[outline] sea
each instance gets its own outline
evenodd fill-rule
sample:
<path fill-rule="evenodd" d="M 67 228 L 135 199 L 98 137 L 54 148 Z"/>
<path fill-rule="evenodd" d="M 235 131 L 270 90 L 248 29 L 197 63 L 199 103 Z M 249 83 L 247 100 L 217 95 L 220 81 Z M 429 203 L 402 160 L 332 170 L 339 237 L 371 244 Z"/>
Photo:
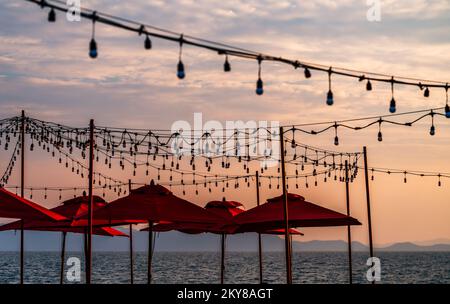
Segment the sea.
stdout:
<path fill-rule="evenodd" d="M 380 260 L 380 284 L 450 284 L 450 252 L 381 252 L 376 255 Z M 155 252 L 152 265 L 153 284 L 189 284 L 220 283 L 220 252 Z M 314 284 L 349 284 L 348 256 L 346 252 L 295 252 L 292 258 L 293 282 L 299 284 L 309 283 Z M 92 282 L 100 284 L 130 284 L 130 260 L 128 252 L 94 252 Z M 56 252 L 25 252 L 25 284 L 59 284 L 60 276 L 60 254 Z M 235 284 L 250 283 L 259 283 L 259 270 L 258 253 L 227 252 L 225 260 L 225 283 Z M 283 252 L 264 252 L 263 257 L 263 282 L 268 284 L 285 283 L 285 257 Z M 16 284 L 19 280 L 19 254 L 15 252 L 0 252 L 0 284 Z M 81 252 L 67 252 L 65 261 L 72 263 L 66 268 L 64 284 L 84 284 L 84 262 Z M 368 284 L 367 273 L 369 266 L 365 265 L 369 254 L 356 251 L 353 255 L 353 268 L 352 275 L 353 283 Z M 147 253 L 139 252 L 134 254 L 134 284 L 147 284 Z"/>

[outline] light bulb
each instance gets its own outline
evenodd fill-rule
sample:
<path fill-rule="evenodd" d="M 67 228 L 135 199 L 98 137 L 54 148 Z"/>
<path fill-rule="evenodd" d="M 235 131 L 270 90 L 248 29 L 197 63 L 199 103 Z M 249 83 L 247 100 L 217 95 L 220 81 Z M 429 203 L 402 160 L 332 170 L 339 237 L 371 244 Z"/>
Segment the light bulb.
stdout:
<path fill-rule="evenodd" d="M 381 131 L 379 131 L 378 134 L 378 141 L 381 142 L 383 140 Z"/>
<path fill-rule="evenodd" d="M 97 58 L 98 55 L 97 44 L 94 38 L 92 38 L 90 42 L 89 49 L 89 56 L 93 59 Z"/>
<path fill-rule="evenodd" d="M 327 98 L 326 101 L 327 105 L 331 106 L 331 104 L 332 106 L 334 102 L 333 98 L 333 94 L 331 90 L 329 90 L 327 94 Z"/>
<path fill-rule="evenodd" d="M 177 77 L 180 79 L 184 79 L 185 77 L 185 71 L 183 62 L 180 60 L 177 67 Z"/>
<path fill-rule="evenodd" d="M 446 118 L 450 118 L 450 106 L 447 104 L 445 107 L 445 114 Z"/>
<path fill-rule="evenodd" d="M 339 144 L 339 140 L 338 136 L 335 136 L 334 143 L 334 145 L 338 146 Z"/>
<path fill-rule="evenodd" d="M 393 96 L 390 102 L 389 112 L 391 113 L 395 113 L 396 111 L 396 102 Z"/>
<path fill-rule="evenodd" d="M 305 68 L 304 73 L 305 78 L 311 78 L 311 73 L 309 69 L 307 68 Z"/>
<path fill-rule="evenodd" d="M 433 136 L 435 135 L 435 127 L 433 124 L 430 128 L 430 135 Z"/>
<path fill-rule="evenodd" d="M 228 57 L 226 57 L 224 64 L 224 72 L 230 72 L 231 70 L 231 66 L 228 60 Z"/>
<path fill-rule="evenodd" d="M 428 87 L 427 87 L 424 92 L 424 97 L 429 97 L 430 96 L 430 92 Z"/>
<path fill-rule="evenodd" d="M 144 46 L 146 50 L 150 50 L 152 47 L 152 43 L 148 35 L 147 35 L 145 40 L 144 42 Z"/>
<path fill-rule="evenodd" d="M 56 20 L 56 14 L 54 10 L 54 8 L 51 8 L 50 12 L 49 10 L 48 18 L 48 22 L 54 23 Z"/>
<path fill-rule="evenodd" d="M 369 79 L 366 85 L 366 90 L 368 91 L 372 91 L 372 85 L 370 81 Z"/>
<path fill-rule="evenodd" d="M 264 93 L 263 86 L 263 82 L 261 78 L 260 77 L 257 81 L 256 86 L 256 94 L 258 95 L 262 95 Z"/>
<path fill-rule="evenodd" d="M 294 138 L 291 143 L 291 148 L 294 149 L 296 148 L 296 143 Z"/>

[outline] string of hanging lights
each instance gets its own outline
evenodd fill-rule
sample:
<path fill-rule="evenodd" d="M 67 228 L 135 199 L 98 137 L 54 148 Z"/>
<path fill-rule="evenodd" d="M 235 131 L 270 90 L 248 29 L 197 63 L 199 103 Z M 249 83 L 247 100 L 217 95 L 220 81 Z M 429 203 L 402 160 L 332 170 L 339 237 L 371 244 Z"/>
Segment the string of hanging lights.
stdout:
<path fill-rule="evenodd" d="M 10 159 L 6 168 L 0 179 L 0 187 L 2 187 L 6 184 L 7 184 L 14 168 L 16 161 L 17 155 L 21 154 L 20 153 L 20 135 L 15 145 Z"/>
<path fill-rule="evenodd" d="M 336 121 L 328 124 L 320 129 L 310 130 L 303 128 L 308 125 L 293 126 L 285 131 L 286 132 L 290 131 L 294 133 L 297 131 L 303 133 L 311 135 L 317 135 L 325 132 L 329 130 L 334 130 L 334 145 L 339 145 L 338 129 L 341 128 L 357 131 L 369 128 L 374 125 L 378 126 L 377 138 L 379 142 L 383 141 L 382 128 L 382 124 L 387 124 L 399 126 L 411 127 L 415 124 L 429 117 L 431 121 L 431 125 L 429 131 L 430 136 L 436 135 L 435 116 L 450 118 L 450 110 L 446 108 L 446 115 L 435 111 L 441 110 L 443 108 L 437 108 L 429 110 L 423 110 L 411 112 L 401 113 L 401 115 L 420 114 L 425 113 L 409 121 L 401 122 L 388 119 L 386 118 L 393 116 L 399 116 L 398 114 L 382 116 L 375 118 L 372 117 L 368 118 L 355 119 L 342 121 Z M 350 125 L 346 122 L 354 121 L 366 121 L 368 120 L 372 120 L 362 125 Z M 315 125 L 323 124 L 321 122 Z"/>
<path fill-rule="evenodd" d="M 85 178 L 85 172 L 88 173 L 88 167 L 80 161 L 75 158 L 71 155 L 73 151 L 72 145 L 69 148 L 70 152 L 68 153 L 64 151 L 64 144 L 57 140 L 49 139 L 44 139 L 33 136 L 36 133 L 31 133 L 32 142 L 30 144 L 29 151 L 35 151 L 35 146 L 34 141 L 38 140 L 37 141 L 38 146 L 44 151 L 51 154 L 52 158 L 57 158 L 59 164 L 61 164 L 66 168 L 70 169 L 72 173 L 74 173 L 82 178 Z M 125 182 L 119 180 L 111 177 L 99 172 L 93 172 L 94 180 L 94 184 L 102 185 L 102 181 L 104 186 L 108 185 L 109 188 L 113 184 L 125 184 Z"/>
<path fill-rule="evenodd" d="M 159 184 L 170 187 L 183 187 L 182 194 L 186 195 L 186 187 L 191 186 L 195 186 L 195 194 L 199 196 L 199 191 L 202 187 L 211 193 L 213 188 L 220 188 L 222 192 L 226 192 L 226 189 L 230 188 L 230 182 L 232 182 L 234 190 L 240 188 L 240 180 L 248 187 L 252 187 L 255 175 L 227 176 L 215 176 L 206 176 L 202 179 L 178 180 L 160 181 Z M 345 173 L 343 168 L 331 168 L 321 171 L 315 171 L 303 174 L 298 173 L 286 176 L 288 190 L 293 181 L 296 183 L 292 186 L 296 189 L 302 188 L 303 184 L 305 189 L 309 188 L 311 184 L 317 187 L 321 181 L 326 184 L 329 181 L 345 182 Z M 400 175 L 404 176 L 404 183 L 407 183 L 407 176 L 426 177 L 432 177 L 438 180 L 438 188 L 443 185 L 442 179 L 450 179 L 450 173 L 443 173 L 428 171 L 421 171 L 397 169 L 381 168 L 370 167 L 368 169 L 371 174 L 371 181 L 375 181 L 374 174 L 379 173 L 390 175 Z M 47 193 L 52 192 L 58 192 L 60 201 L 64 192 L 72 192 L 75 198 L 78 192 L 83 191 L 88 187 L 78 186 L 72 187 L 37 186 L 24 188 L 29 192 L 31 200 L 34 192 L 44 192 L 44 199 L 47 199 Z M 106 186 L 94 186 L 93 190 L 102 190 L 102 196 L 105 197 L 107 190 L 114 191 L 119 196 L 127 194 L 127 188 L 130 183 L 119 183 Z M 265 186 L 269 189 L 280 189 L 281 182 L 280 181 L 281 177 L 277 175 L 260 175 L 259 187 Z M 353 184 L 356 174 L 351 174 L 347 181 Z M 12 189 L 16 189 L 16 194 L 20 187 L 15 185 L 9 185 L 5 188 Z M 348 166 L 351 171 L 365 168 L 358 166 Z M 131 182 L 132 186 L 142 186 L 147 185 L 144 183 Z"/>
<path fill-rule="evenodd" d="M 88 187 L 82 186 L 55 187 L 55 186 L 38 186 L 34 187 L 24 187 L 24 190 L 29 193 L 29 198 L 32 200 L 36 192 L 43 193 L 42 198 L 47 201 L 49 195 L 48 194 L 52 192 L 57 192 L 59 195 L 59 200 L 63 200 L 63 194 L 67 192 L 72 192 L 74 198 L 80 195 L 86 195 L 86 190 L 88 190 Z M 129 185 L 128 183 L 122 183 L 118 184 L 113 184 L 109 186 L 93 186 L 93 190 L 102 190 L 102 196 L 106 198 L 106 191 L 112 191 L 118 195 L 119 197 L 127 194 L 127 190 Z M 17 196 L 20 186 L 16 185 L 7 185 L 3 188 L 15 190 Z"/>
<path fill-rule="evenodd" d="M 182 52 L 184 44 L 216 52 L 220 55 L 225 57 L 224 72 L 231 72 L 229 56 L 255 60 L 258 64 L 258 77 L 256 83 L 256 95 L 263 95 L 264 91 L 261 73 L 261 66 L 263 61 L 269 61 L 287 64 L 295 69 L 303 69 L 305 78 L 310 79 L 312 75 L 311 71 L 323 72 L 328 74 L 328 91 L 326 95 L 326 104 L 332 106 L 334 102 L 332 87 L 332 74 L 356 79 L 360 82 L 366 81 L 366 91 L 373 91 L 373 82 L 388 83 L 391 87 L 392 96 L 389 105 L 389 111 L 395 114 L 397 107 L 394 92 L 394 85 L 410 86 L 417 87 L 423 94 L 425 98 L 430 97 L 430 89 L 444 89 L 447 97 L 445 108 L 446 117 L 450 117 L 450 108 L 448 102 L 448 82 L 436 81 L 388 75 L 379 73 L 359 71 L 347 68 L 331 67 L 320 64 L 290 59 L 256 52 L 224 44 L 178 33 L 146 24 L 81 7 L 80 16 L 92 21 L 92 32 L 89 47 L 89 56 L 94 59 L 98 57 L 98 46 L 95 36 L 95 24 L 99 23 L 136 33 L 141 36 L 145 35 L 144 47 L 148 50 L 152 48 L 152 43 L 149 37 L 167 40 L 178 43 L 179 47 L 179 55 L 177 67 L 177 77 L 184 80 L 186 76 L 185 66 L 182 60 Z M 63 0 L 24 0 L 36 4 L 43 8 L 50 7 L 48 21 L 52 23 L 56 22 L 56 11 L 68 12 L 70 8 Z"/>
<path fill-rule="evenodd" d="M 371 174 L 371 180 L 374 181 L 375 179 L 375 173 L 381 173 L 389 175 L 403 175 L 403 183 L 407 183 L 408 179 L 407 178 L 408 176 L 425 177 L 432 177 L 436 178 L 438 182 L 437 184 L 440 188 L 442 185 L 442 179 L 450 178 L 450 173 L 434 172 L 426 171 L 406 170 L 400 169 L 378 168 L 374 168 L 372 167 L 368 169 Z M 365 167 L 357 167 L 363 169 Z"/>
<path fill-rule="evenodd" d="M 253 135 L 255 131 L 248 132 L 236 131 L 224 141 L 228 146 L 222 143 L 217 149 L 203 142 L 197 149 L 191 144 L 184 150 L 188 153 L 181 153 L 180 148 L 172 141 L 177 137 L 177 133 L 169 133 L 150 130 L 143 131 L 124 129 L 110 129 L 103 127 L 96 132 L 96 143 L 95 148 L 97 152 L 101 151 L 107 154 L 106 163 L 117 155 L 129 155 L 134 157 L 141 155 L 156 160 L 156 157 L 180 159 L 184 156 L 190 156 L 192 166 L 194 157 L 203 157 L 212 164 L 213 159 L 221 158 L 224 164 L 223 158 L 237 158 L 239 162 L 248 162 L 252 160 L 270 160 L 274 158 L 271 148 L 262 155 L 256 151 L 260 143 L 264 142 L 264 147 L 271 147 L 266 141 L 274 142 L 279 141 L 278 137 L 271 139 L 257 137 L 254 142 L 250 142 L 249 137 Z M 42 121 L 32 118 L 27 118 L 27 132 L 32 134 L 32 139 L 49 142 L 56 142 L 58 146 L 67 146 L 70 154 L 73 150 L 73 146 L 82 150 L 82 155 L 85 159 L 87 146 L 87 129 L 69 127 L 58 124 Z M 359 153 L 338 152 L 305 145 L 301 143 L 295 143 L 295 138 L 291 145 L 292 149 L 302 148 L 315 154 L 319 153 L 331 156 L 342 154 L 349 155 L 355 155 Z M 199 137 L 206 140 L 211 133 L 205 132 Z M 161 141 L 160 136 L 167 136 L 169 141 Z M 292 156 L 295 160 L 297 152 L 295 150 Z M 241 133 L 248 133 L 244 136 L 237 137 Z M 239 144 L 241 139 L 244 144 Z M 115 136 L 116 132 L 120 136 Z"/>

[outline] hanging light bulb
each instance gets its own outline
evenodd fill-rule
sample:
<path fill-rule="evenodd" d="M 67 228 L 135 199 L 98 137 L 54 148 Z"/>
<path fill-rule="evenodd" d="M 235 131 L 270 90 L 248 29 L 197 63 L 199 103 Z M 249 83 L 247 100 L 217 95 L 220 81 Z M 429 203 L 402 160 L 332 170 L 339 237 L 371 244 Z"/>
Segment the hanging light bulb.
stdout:
<path fill-rule="evenodd" d="M 432 120 L 432 124 L 430 128 L 430 132 L 429 132 L 431 136 L 434 136 L 435 134 L 434 118 L 434 113 L 432 109 L 430 115 Z"/>
<path fill-rule="evenodd" d="M 184 65 L 182 61 L 182 53 L 183 39 L 183 35 L 181 35 L 180 40 L 179 58 L 179 61 L 177 67 L 177 77 L 180 79 L 184 79 L 185 77 L 185 70 Z"/>
<path fill-rule="evenodd" d="M 185 78 L 185 74 L 184 65 L 182 61 L 180 60 L 177 67 L 177 76 L 179 79 L 183 79 Z"/>
<path fill-rule="evenodd" d="M 427 87 L 424 92 L 424 97 L 429 97 L 430 96 L 430 92 L 428 87 Z"/>
<path fill-rule="evenodd" d="M 371 80 L 368 80 L 366 86 L 366 90 L 368 91 L 372 91 L 372 85 L 370 81 Z"/>
<path fill-rule="evenodd" d="M 89 56 L 93 59 L 97 58 L 98 55 L 97 44 L 94 38 L 92 38 L 90 42 L 89 51 Z"/>
<path fill-rule="evenodd" d="M 144 46 L 146 50 L 150 50 L 152 47 L 152 43 L 149 37 L 149 35 L 146 35 L 146 38 L 144 42 Z"/>
<path fill-rule="evenodd" d="M 256 83 L 256 94 L 258 95 L 262 95 L 264 93 L 263 86 L 263 82 L 261 78 L 261 64 L 262 60 L 261 57 L 258 57 L 258 79 Z"/>
<path fill-rule="evenodd" d="M 258 95 L 262 95 L 264 91 L 263 90 L 263 82 L 260 77 L 257 81 L 256 86 L 256 94 Z"/>
<path fill-rule="evenodd" d="M 311 78 L 311 73 L 309 69 L 307 68 L 309 67 L 305 67 L 304 72 L 305 79 L 306 78 L 308 79 Z"/>
<path fill-rule="evenodd" d="M 48 18 L 48 22 L 54 23 L 56 20 L 56 14 L 54 8 L 51 8 L 50 12 L 49 10 Z"/>
<path fill-rule="evenodd" d="M 337 127 L 338 129 L 337 123 L 335 123 L 335 132 L 334 145 L 337 146 L 339 145 L 339 140 L 337 132 Z"/>
<path fill-rule="evenodd" d="M 396 102 L 393 96 L 390 102 L 389 112 L 391 113 L 395 113 L 396 111 Z"/>
<path fill-rule="evenodd" d="M 146 50 L 150 50 L 152 47 L 152 43 L 150 39 L 148 34 L 146 33 L 145 32 L 146 37 L 144 41 L 144 47 Z M 145 29 L 144 25 L 140 25 L 142 26 L 139 29 L 139 36 L 143 35 L 145 31 Z"/>
<path fill-rule="evenodd" d="M 226 55 L 224 65 L 224 72 L 230 72 L 231 70 L 231 66 L 228 60 L 228 55 Z"/>
<path fill-rule="evenodd" d="M 332 69 L 330 68 L 328 72 L 329 92 L 328 90 L 326 102 L 329 106 L 333 105 L 334 102 L 333 97 L 333 93 L 331 89 L 331 79 Z"/>
<path fill-rule="evenodd" d="M 382 120 L 380 117 L 379 124 L 379 128 L 378 137 L 378 141 L 381 142 L 383 140 L 382 135 L 381 128 Z"/>
<path fill-rule="evenodd" d="M 430 135 L 433 136 L 435 135 L 435 127 L 433 124 L 430 128 Z"/>
<path fill-rule="evenodd" d="M 395 113 L 396 111 L 396 102 L 394 98 L 394 79 L 392 76 L 391 83 L 391 88 L 392 98 L 390 102 L 389 112 L 391 113 Z"/>
<path fill-rule="evenodd" d="M 93 13 L 92 22 L 92 37 L 89 46 L 89 56 L 93 59 L 97 58 L 98 54 L 98 50 L 96 41 L 95 40 L 95 26 L 96 16 L 96 12 Z"/>

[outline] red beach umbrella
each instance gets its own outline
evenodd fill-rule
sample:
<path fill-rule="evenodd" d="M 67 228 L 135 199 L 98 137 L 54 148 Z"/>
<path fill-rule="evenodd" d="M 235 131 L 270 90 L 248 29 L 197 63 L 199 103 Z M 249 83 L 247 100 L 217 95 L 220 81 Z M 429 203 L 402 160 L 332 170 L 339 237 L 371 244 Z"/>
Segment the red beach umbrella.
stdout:
<path fill-rule="evenodd" d="M 221 285 L 224 281 L 225 259 L 225 236 L 228 234 L 233 234 L 236 229 L 236 225 L 233 224 L 233 220 L 236 216 L 245 212 L 243 204 L 235 201 L 226 201 L 225 199 L 221 201 L 212 201 L 206 204 L 205 209 L 212 213 L 217 215 L 223 218 L 231 224 L 226 226 L 222 224 L 196 223 L 167 223 L 159 224 L 153 227 L 153 230 L 158 232 L 176 230 L 181 232 L 190 234 L 209 233 L 221 234 Z M 272 230 L 256 229 L 251 232 L 257 232 L 265 234 L 275 234 L 284 235 L 284 229 L 274 229 Z M 303 235 L 302 233 L 294 229 L 290 229 L 290 233 L 294 235 Z M 147 228 L 142 230 L 149 230 Z"/>
<path fill-rule="evenodd" d="M 0 218 L 11 218 L 20 219 L 21 239 L 20 262 L 20 282 L 23 283 L 24 273 L 24 241 L 23 226 L 27 221 L 42 220 L 54 222 L 67 220 L 67 218 L 26 199 L 18 196 L 10 192 L 3 188 L 0 188 Z"/>
<path fill-rule="evenodd" d="M 61 262 L 60 283 L 63 284 L 63 278 L 65 258 L 65 246 L 67 233 L 81 233 L 86 234 L 86 227 L 75 227 L 71 226 L 71 221 L 77 216 L 86 212 L 88 208 L 88 198 L 85 196 L 81 196 L 63 202 L 60 206 L 50 209 L 51 211 L 66 217 L 69 221 L 59 222 L 41 220 L 29 221 L 23 224 L 23 229 L 26 230 L 62 232 L 62 238 Z M 95 227 L 93 230 L 93 234 L 97 235 L 115 237 L 113 236 L 127 237 L 128 235 L 118 230 L 108 227 Z M 22 228 L 21 221 L 18 221 L 0 226 L 0 231 L 13 230 L 18 230 Z M 93 198 L 94 203 L 93 210 L 103 207 L 107 204 L 101 197 L 95 196 Z"/>
<path fill-rule="evenodd" d="M 296 194 L 288 193 L 288 205 L 289 223 L 290 227 L 316 227 L 337 226 L 360 225 L 362 224 L 354 218 L 321 206 L 305 201 L 304 197 Z M 239 225 L 235 232 L 253 231 L 256 229 L 277 229 L 284 226 L 283 197 L 279 196 L 268 200 L 268 202 L 238 215 L 233 220 Z"/>
<path fill-rule="evenodd" d="M 0 188 L 0 218 L 11 218 L 20 219 L 24 221 L 42 220 L 55 222 L 60 221 L 64 221 L 68 219 L 61 215 L 47 209 L 37 204 L 26 199 L 16 195 L 3 188 Z"/>
<path fill-rule="evenodd" d="M 130 191 L 128 196 L 116 200 L 97 210 L 93 214 L 93 220 L 95 225 L 109 225 L 128 221 L 143 222 L 149 222 L 149 233 L 148 266 L 148 283 L 151 283 L 151 267 L 153 236 L 152 230 L 153 224 L 162 221 L 172 222 L 197 223 L 209 223 L 213 224 L 217 223 L 226 224 L 223 218 L 207 211 L 200 207 L 176 196 L 166 188 L 151 181 L 150 184 Z M 85 220 L 87 216 L 86 214 L 76 218 L 81 220 Z"/>
<path fill-rule="evenodd" d="M 351 217 L 306 201 L 304 197 L 291 193 L 287 193 L 287 202 L 289 227 L 313 227 L 338 226 L 361 225 L 359 221 Z M 281 227 L 285 227 L 284 216 L 284 203 L 283 196 L 279 196 L 271 199 L 265 204 L 258 206 L 236 216 L 234 219 L 238 226 L 236 232 L 254 231 L 256 229 L 276 229 Z"/>
<path fill-rule="evenodd" d="M 173 222 L 198 223 L 217 223 L 223 221 L 223 218 L 214 214 L 210 213 L 198 206 L 176 196 L 171 191 L 160 185 L 156 185 L 152 180 L 151 184 L 130 191 L 130 195 L 118 199 L 95 211 L 93 217 L 95 225 L 110 225 L 116 223 L 135 221 L 136 222 L 147 222 L 154 223 L 162 221 Z M 85 219 L 86 213 L 76 219 Z"/>

